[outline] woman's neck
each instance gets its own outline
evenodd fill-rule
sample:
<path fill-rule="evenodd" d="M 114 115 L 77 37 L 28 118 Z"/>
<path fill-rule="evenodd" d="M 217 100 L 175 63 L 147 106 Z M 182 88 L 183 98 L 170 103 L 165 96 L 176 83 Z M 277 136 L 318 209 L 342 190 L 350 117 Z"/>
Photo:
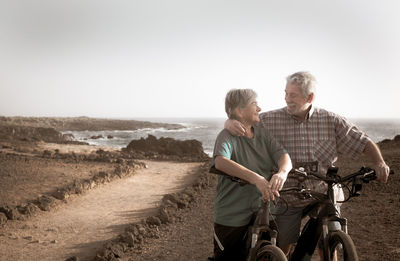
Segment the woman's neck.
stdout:
<path fill-rule="evenodd" d="M 254 132 L 252 126 L 252 125 L 247 124 L 243 124 L 245 129 L 245 136 L 249 138 L 253 138 L 254 134 Z"/>

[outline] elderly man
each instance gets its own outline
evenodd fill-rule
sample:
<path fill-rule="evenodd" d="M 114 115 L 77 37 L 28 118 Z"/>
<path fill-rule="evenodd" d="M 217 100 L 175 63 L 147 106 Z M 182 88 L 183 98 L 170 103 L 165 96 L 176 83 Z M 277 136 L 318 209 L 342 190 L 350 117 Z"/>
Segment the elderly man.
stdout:
<path fill-rule="evenodd" d="M 297 72 L 288 76 L 285 91 L 285 99 L 287 106 L 281 109 L 265 112 L 260 114 L 261 125 L 266 129 L 282 144 L 289 154 L 294 166 L 299 166 L 313 162 L 318 162 L 317 170 L 325 175 L 328 167 L 333 165 L 339 154 L 355 158 L 362 154 L 367 156 L 376 172 L 379 181 L 386 183 L 389 173 L 389 168 L 386 164 L 377 145 L 366 135 L 346 119 L 336 114 L 314 106 L 316 82 L 314 76 L 307 72 Z M 286 215 L 277 217 L 277 221 L 279 230 L 278 243 L 287 256 L 290 251 L 291 245 L 297 242 L 300 230 L 302 211 L 311 201 L 301 201 L 294 196 L 288 198 L 289 207 Z M 246 131 L 238 121 L 227 120 L 224 127 L 234 135 L 245 135 Z M 307 181 L 310 188 L 323 191 L 325 187 L 322 182 L 314 181 Z M 293 185 L 288 178 L 284 186 Z"/>

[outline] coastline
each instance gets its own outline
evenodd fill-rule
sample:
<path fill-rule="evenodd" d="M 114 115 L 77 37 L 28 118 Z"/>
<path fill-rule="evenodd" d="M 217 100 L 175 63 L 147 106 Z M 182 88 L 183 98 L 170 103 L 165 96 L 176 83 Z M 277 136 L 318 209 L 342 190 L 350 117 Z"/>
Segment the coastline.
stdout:
<path fill-rule="evenodd" d="M 93 131 L 110 130 L 135 130 L 145 128 L 155 128 L 178 129 L 184 128 L 184 126 L 179 124 L 144 121 L 132 120 L 125 120 L 101 118 L 92 118 L 84 116 L 80 117 L 22 117 L 18 116 L 14 117 L 10 117 L 0 116 L 0 126 L 17 126 L 49 128 L 53 128 L 58 131 L 80 131 L 89 130 Z"/>

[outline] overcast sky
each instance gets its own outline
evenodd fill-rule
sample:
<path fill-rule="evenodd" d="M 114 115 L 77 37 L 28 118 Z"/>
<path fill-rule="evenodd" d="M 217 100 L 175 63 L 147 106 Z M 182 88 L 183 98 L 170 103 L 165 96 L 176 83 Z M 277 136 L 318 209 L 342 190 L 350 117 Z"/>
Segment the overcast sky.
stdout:
<path fill-rule="evenodd" d="M 233 88 L 252 88 L 258 93 L 260 106 L 265 111 L 285 106 L 284 99 L 285 76 L 296 71 L 307 70 L 314 74 L 318 81 L 316 105 L 338 113 L 349 118 L 400 118 L 400 2 L 396 0 L 365 1 L 361 0 L 337 0 L 333 1 L 309 0 L 220 1 L 216 0 L 150 0 L 136 1 L 38 0 L 34 1 L 0 0 L 0 116 L 75 116 L 110 117 L 225 117 L 224 100 L 226 92 Z"/>

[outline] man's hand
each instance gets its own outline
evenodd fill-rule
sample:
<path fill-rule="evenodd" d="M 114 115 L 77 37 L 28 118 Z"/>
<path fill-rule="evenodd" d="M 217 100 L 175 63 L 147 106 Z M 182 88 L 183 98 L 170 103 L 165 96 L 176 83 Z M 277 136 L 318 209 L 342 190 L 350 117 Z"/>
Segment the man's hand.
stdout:
<path fill-rule="evenodd" d="M 382 162 L 372 167 L 375 169 L 377 180 L 383 183 L 385 183 L 387 182 L 390 170 L 389 166 L 384 162 Z"/>
<path fill-rule="evenodd" d="M 271 186 L 271 190 L 274 195 L 278 197 L 280 196 L 279 192 L 282 188 L 287 178 L 287 176 L 288 174 L 284 172 L 279 172 L 275 174 L 274 174 L 269 182 Z"/>
<path fill-rule="evenodd" d="M 224 128 L 228 130 L 231 135 L 236 136 L 244 136 L 246 132 L 244 127 L 239 121 L 231 119 L 229 119 L 225 121 Z"/>
<path fill-rule="evenodd" d="M 372 168 L 375 169 L 377 180 L 383 183 L 387 182 L 390 170 L 390 169 L 386 164 L 383 158 L 380 150 L 378 146 L 371 140 L 369 140 L 365 147 L 364 152 L 370 160 L 372 164 Z"/>

